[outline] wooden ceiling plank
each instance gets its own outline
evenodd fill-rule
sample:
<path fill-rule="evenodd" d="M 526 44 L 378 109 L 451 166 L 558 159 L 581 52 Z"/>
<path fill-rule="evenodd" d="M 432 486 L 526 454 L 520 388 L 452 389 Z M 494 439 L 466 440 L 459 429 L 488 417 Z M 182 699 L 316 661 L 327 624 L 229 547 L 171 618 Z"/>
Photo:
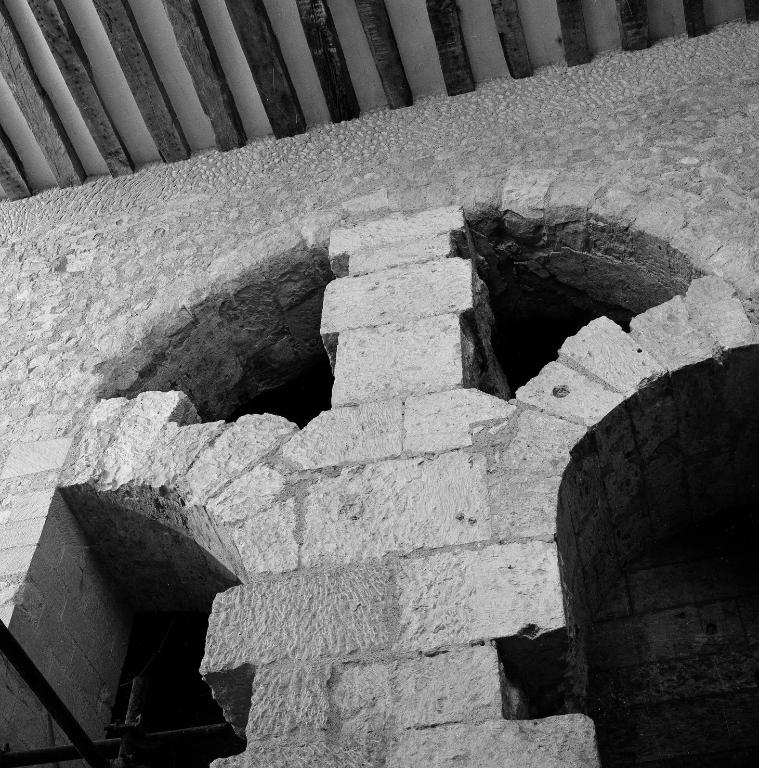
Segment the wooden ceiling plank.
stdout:
<path fill-rule="evenodd" d="M 86 174 L 61 121 L 49 97 L 43 88 L 31 64 L 30 60 L 4 2 L 0 2 L 0 71 L 41 150 L 59 186 L 63 187 L 80 184 L 84 181 Z"/>
<path fill-rule="evenodd" d="M 23 166 L 15 149 L 4 131 L 0 127 L 0 185 L 5 193 L 10 200 L 15 200 L 27 197 L 31 194 L 26 178 Z"/>
<path fill-rule="evenodd" d="M 591 57 L 589 51 L 582 5 L 582 0 L 557 0 L 557 6 L 561 29 L 566 62 L 568 66 L 575 66 L 589 62 Z"/>
<path fill-rule="evenodd" d="M 134 165 L 129 156 L 124 143 L 106 110 L 94 82 L 91 64 L 61 0 L 27 0 L 75 103 L 111 175 L 118 176 L 130 173 L 134 170 Z"/>
<path fill-rule="evenodd" d="M 705 34 L 707 30 L 704 9 L 703 0 L 683 0 L 684 11 L 686 26 L 686 30 L 689 37 L 695 37 Z"/>
<path fill-rule="evenodd" d="M 525 38 L 516 0 L 491 0 L 491 4 L 496 26 L 507 65 L 512 78 L 518 79 L 531 76 L 533 71 Z"/>
<path fill-rule="evenodd" d="M 379 75 L 387 100 L 388 106 L 392 109 L 409 106 L 413 103 L 413 98 L 387 10 L 385 0 L 356 0 L 356 5 L 361 23 Z"/>
<path fill-rule="evenodd" d="M 275 137 L 280 138 L 306 132 L 306 123 L 299 101 L 283 58 L 278 40 L 272 28 L 267 11 L 261 0 L 226 0 L 226 6 L 248 64 Z"/>
<path fill-rule="evenodd" d="M 759 21 L 759 0 L 744 0 L 744 4 L 746 13 L 746 17 L 748 22 Z"/>
<path fill-rule="evenodd" d="M 649 32 L 647 4 L 646 0 L 616 0 L 618 22 L 621 36 L 621 42 L 623 50 L 642 50 L 647 48 L 649 44 Z"/>
<path fill-rule="evenodd" d="M 240 116 L 201 9 L 198 0 L 163 0 L 163 4 L 174 31 L 178 46 L 193 82 L 201 104 L 211 123 L 219 150 L 228 150 L 243 146 L 246 142 L 246 136 Z"/>
<path fill-rule="evenodd" d="M 169 162 L 186 159 L 190 156 L 190 148 L 167 93 L 162 83 L 127 0 L 94 0 L 95 7 L 147 128 L 163 160 Z"/>
<path fill-rule="evenodd" d="M 296 0 L 301 21 L 332 122 L 339 122 L 356 118 L 360 115 L 359 106 L 333 19 L 326 0 Z"/>
<path fill-rule="evenodd" d="M 473 91 L 475 87 L 474 79 L 464 41 L 460 20 L 458 7 L 455 0 L 426 0 L 427 9 L 440 61 L 447 92 L 451 96 Z"/>

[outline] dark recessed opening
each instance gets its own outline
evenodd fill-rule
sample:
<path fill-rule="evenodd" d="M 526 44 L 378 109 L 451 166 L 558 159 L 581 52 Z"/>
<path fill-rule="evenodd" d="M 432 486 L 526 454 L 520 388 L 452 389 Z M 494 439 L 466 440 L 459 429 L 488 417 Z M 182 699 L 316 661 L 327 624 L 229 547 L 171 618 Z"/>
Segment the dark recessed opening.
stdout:
<path fill-rule="evenodd" d="M 129 645 L 113 711 L 113 723 L 119 723 L 125 720 L 133 678 L 144 673 L 149 680 L 141 724 L 148 733 L 186 728 L 225 722 L 222 711 L 198 671 L 203 656 L 208 622 L 208 615 L 192 612 L 162 613 L 140 613 L 135 616 Z M 246 744 L 235 735 L 201 740 L 177 741 L 163 748 L 140 751 L 138 757 L 147 768 L 207 768 L 215 758 L 241 753 Z"/>
<path fill-rule="evenodd" d="M 636 261 L 638 251 L 643 262 L 649 249 L 660 247 L 642 236 L 608 229 L 596 221 L 595 227 L 575 222 L 549 228 L 509 213 L 478 218 L 469 223 L 475 249 L 478 273 L 487 286 L 494 316 L 493 347 L 513 393 L 532 378 L 548 363 L 557 359 L 561 344 L 595 318 L 606 316 L 627 332 L 632 316 L 683 291 L 692 275 L 677 254 L 670 259 L 675 266 L 670 280 L 647 272 Z"/>
<path fill-rule="evenodd" d="M 604 768 L 639 766 L 650 768 L 748 768 L 759 765 L 759 574 L 755 552 L 759 520 L 754 510 L 729 511 L 651 548 L 627 567 L 618 585 L 602 607 L 592 627 L 589 652 L 589 713 L 595 721 Z"/>
<path fill-rule="evenodd" d="M 328 358 L 325 352 L 323 359 L 307 368 L 290 381 L 274 389 L 265 392 L 241 404 L 227 419 L 233 421 L 244 415 L 268 413 L 279 415 L 295 423 L 302 428 L 323 411 L 330 409 L 332 389 L 334 378 Z"/>

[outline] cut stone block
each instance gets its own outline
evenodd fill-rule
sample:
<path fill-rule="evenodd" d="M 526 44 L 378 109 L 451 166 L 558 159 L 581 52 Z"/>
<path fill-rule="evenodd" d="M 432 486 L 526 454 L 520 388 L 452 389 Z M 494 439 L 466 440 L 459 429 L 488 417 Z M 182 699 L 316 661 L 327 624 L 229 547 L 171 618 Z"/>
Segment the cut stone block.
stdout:
<path fill-rule="evenodd" d="M 311 488 L 306 503 L 305 526 L 301 556 L 305 566 L 378 558 L 390 552 L 406 554 L 414 550 L 486 540 L 491 536 L 490 516 L 486 494 L 485 458 L 456 452 L 430 460 L 418 459 L 389 461 L 341 472 L 338 476 L 321 478 Z"/>
<path fill-rule="evenodd" d="M 612 321 L 605 317 L 599 317 L 583 328 L 574 336 L 567 339 L 562 346 L 559 353 L 560 360 L 571 360 L 604 381 L 619 392 L 626 393 L 632 392 L 649 382 L 665 374 L 665 369 Z"/>
<path fill-rule="evenodd" d="M 72 442 L 70 438 L 62 438 L 23 443 L 17 443 L 12 446 L 4 464 L 0 479 L 6 479 L 60 469 L 63 465 Z"/>
<path fill-rule="evenodd" d="M 600 768 L 595 736 L 595 728 L 591 719 L 583 715 L 565 715 L 529 721 L 493 721 L 480 724 L 456 724 L 427 729 L 404 731 L 395 744 L 387 763 L 388 768 L 457 768 L 461 766 L 475 766 L 479 768 Z"/>
<path fill-rule="evenodd" d="M 401 400 L 364 403 L 354 407 L 337 408 L 321 413 L 283 447 L 283 456 L 301 468 L 308 469 L 369 461 L 398 456 L 402 450 L 402 431 L 403 409 Z"/>
<path fill-rule="evenodd" d="M 404 449 L 413 453 L 436 452 L 472 445 L 472 426 L 479 422 L 510 418 L 517 408 L 505 401 L 474 389 L 458 389 L 410 398 L 406 400 L 404 418 Z"/>
<path fill-rule="evenodd" d="M 621 393 L 609 391 L 581 374 L 557 362 L 553 362 L 545 366 L 540 373 L 517 391 L 516 396 L 517 400 L 554 415 L 589 426 L 594 424 L 623 401 L 624 397 Z"/>
<path fill-rule="evenodd" d="M 397 578 L 401 613 L 401 632 L 398 647 L 425 652 L 433 652 L 453 644 L 478 642 L 527 632 L 533 637 L 564 626 L 563 603 L 555 544 L 539 542 L 492 545 L 476 551 L 445 552 L 402 562 Z"/>
<path fill-rule="evenodd" d="M 424 317 L 453 313 L 461 313 L 473 308 L 473 263 L 462 259 L 449 259 L 394 268 L 358 277 L 341 278 L 330 283 L 325 292 L 321 323 L 321 334 L 329 334 L 355 328 L 383 325 L 391 322 L 402 323 Z"/>
<path fill-rule="evenodd" d="M 565 470 L 570 458 L 570 451 L 586 432 L 585 428 L 554 417 L 532 411 L 525 411 L 520 415 L 514 436 L 505 449 L 496 448 L 488 460 L 488 484 L 494 530 L 499 537 L 504 539 L 554 534 L 556 530 L 558 491 Z"/>
<path fill-rule="evenodd" d="M 648 310 L 632 319 L 630 325 L 632 338 L 651 353 L 659 362 L 671 370 L 704 360 L 712 356 L 714 349 L 714 344 L 711 338 L 690 321 L 688 309 L 683 298 L 678 296 L 669 301 Z"/>
<path fill-rule="evenodd" d="M 248 748 L 242 754 L 216 760 L 211 764 L 213 768 L 373 768 L 377 765 L 362 748 L 347 744 L 335 744 L 333 739 L 327 739 L 328 735 L 321 732 L 311 733 L 302 739 L 295 739 L 286 736 L 248 743 Z"/>
<path fill-rule="evenodd" d="M 389 574 L 385 568 L 374 566 L 358 566 L 349 570 L 301 571 L 276 577 L 259 577 L 249 584 L 227 590 L 216 597 L 210 620 L 202 672 L 210 681 L 215 674 L 247 664 L 260 665 L 287 659 L 313 659 L 319 657 L 380 649 L 393 640 L 388 615 L 391 608 Z"/>
<path fill-rule="evenodd" d="M 332 231 L 329 248 L 331 262 L 344 262 L 347 258 L 349 274 L 354 275 L 376 271 L 403 264 L 445 258 L 455 254 L 456 249 L 452 241 L 451 232 L 463 229 L 465 225 L 462 208 L 458 207 L 445 207 L 408 216 L 399 213 L 376 221 L 366 222 L 351 228 L 339 228 Z"/>
<path fill-rule="evenodd" d="M 230 483 L 205 506 L 218 523 L 225 525 L 235 525 L 250 519 L 273 504 L 286 487 L 286 478 L 282 473 L 265 465 L 259 465 L 244 473 Z"/>
<path fill-rule="evenodd" d="M 349 330 L 340 334 L 332 398 L 332 406 L 350 405 L 372 400 L 385 400 L 423 393 L 465 387 L 473 375 L 464 369 L 462 361 L 462 332 L 458 315 L 444 315 L 419 320 L 403 325 L 390 324 L 374 328 Z"/>
<path fill-rule="evenodd" d="M 709 276 L 693 281 L 686 294 L 685 301 L 691 321 L 699 329 L 713 338 L 721 348 L 726 349 L 734 347 L 757 343 L 756 331 L 746 314 L 732 287 L 720 278 Z"/>
<path fill-rule="evenodd" d="M 488 644 L 431 656 L 399 662 L 396 679 L 397 698 L 394 712 L 401 728 L 421 728 L 456 722 L 476 722 L 501 719 L 502 707 L 497 651 L 492 645 Z"/>
<path fill-rule="evenodd" d="M 553 171 L 540 171 L 526 172 L 515 168 L 509 174 L 504 183 L 501 199 L 501 211 L 511 211 L 528 220 L 542 221 L 544 214 L 549 188 L 559 174 Z"/>

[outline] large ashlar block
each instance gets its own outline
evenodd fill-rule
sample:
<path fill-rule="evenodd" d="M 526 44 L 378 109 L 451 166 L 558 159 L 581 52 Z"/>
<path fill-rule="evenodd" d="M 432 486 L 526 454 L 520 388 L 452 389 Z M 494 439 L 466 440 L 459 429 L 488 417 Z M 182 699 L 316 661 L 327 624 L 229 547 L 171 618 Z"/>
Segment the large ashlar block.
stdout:
<path fill-rule="evenodd" d="M 276 577 L 261 577 L 248 584 L 228 590 L 216 596 L 210 620 L 202 672 L 213 686 L 213 676 L 247 664 L 260 665 L 290 659 L 304 660 L 376 650 L 387 646 L 393 638 L 390 622 L 391 603 L 390 576 L 386 569 L 378 566 L 357 566 L 349 570 L 301 571 Z"/>
<path fill-rule="evenodd" d="M 494 530 L 500 538 L 507 539 L 554 534 L 556 529 L 558 490 L 569 459 L 571 449 L 586 432 L 584 427 L 541 413 L 526 411 L 520 415 L 514 436 L 505 448 L 496 447 L 488 460 L 488 484 Z"/>
<path fill-rule="evenodd" d="M 685 300 L 692 323 L 715 340 L 722 349 L 757 343 L 756 331 L 746 314 L 732 286 L 715 276 L 707 276 L 694 281 L 688 289 Z"/>
<path fill-rule="evenodd" d="M 576 371 L 558 362 L 553 362 L 545 366 L 540 373 L 517 391 L 516 396 L 517 400 L 550 414 L 588 426 L 592 426 L 623 401 L 624 397 L 621 393 L 608 390 Z"/>
<path fill-rule="evenodd" d="M 7 479 L 49 471 L 58 470 L 63 466 L 72 441 L 68 438 L 61 438 L 30 442 L 16 443 L 11 448 L 0 475 L 0 479 Z"/>
<path fill-rule="evenodd" d="M 651 353 L 659 362 L 671 370 L 704 360 L 712 356 L 714 343 L 710 337 L 691 322 L 686 304 L 682 297 L 676 296 L 671 300 L 652 308 L 633 318 L 630 324 L 632 338 Z"/>
<path fill-rule="evenodd" d="M 464 340 L 458 315 L 443 315 L 419 320 L 402 325 L 389 324 L 373 328 L 355 329 L 341 333 L 337 353 L 332 400 L 333 407 L 360 403 L 372 400 L 385 400 L 436 391 L 465 387 L 469 385 L 473 375 L 462 362 Z"/>
<path fill-rule="evenodd" d="M 405 403 L 404 422 L 404 449 L 413 453 L 438 452 L 472 445 L 472 426 L 478 423 L 500 419 L 505 420 L 510 418 L 516 410 L 515 406 L 501 399 L 474 389 L 459 389 L 408 398 Z"/>
<path fill-rule="evenodd" d="M 407 554 L 415 550 L 487 540 L 491 535 L 490 516 L 487 499 L 484 457 L 455 452 L 431 460 L 413 459 L 382 462 L 358 469 L 345 470 L 335 477 L 323 477 L 311 487 L 306 503 L 305 526 L 301 556 L 305 566 L 378 558 L 390 552 Z"/>
<path fill-rule="evenodd" d="M 595 736 L 595 728 L 591 719 L 583 715 L 565 715 L 529 721 L 492 721 L 480 724 L 455 724 L 427 729 L 405 731 L 396 742 L 387 763 L 388 768 L 457 768 L 461 766 L 475 766 L 479 768 L 600 768 Z"/>
<path fill-rule="evenodd" d="M 460 259 L 447 259 L 389 269 L 363 276 L 342 278 L 329 283 L 325 292 L 321 323 L 321 334 L 331 334 L 354 328 L 382 325 L 392 322 L 401 323 L 424 317 L 453 313 L 462 313 L 473 308 L 473 266 L 471 261 Z"/>
<path fill-rule="evenodd" d="M 398 663 L 396 678 L 396 698 L 395 714 L 401 728 L 422 728 L 457 722 L 480 722 L 488 720 L 499 720 L 502 716 L 502 703 L 499 679 L 499 665 L 496 649 L 490 644 L 440 654 L 430 657 L 420 657 Z"/>
<path fill-rule="evenodd" d="M 320 414 L 282 447 L 283 457 L 303 469 L 309 469 L 378 460 L 399 455 L 402 451 L 403 407 L 401 400 L 364 403 L 353 407 L 335 408 Z"/>
<path fill-rule="evenodd" d="M 401 613 L 400 648 L 431 652 L 453 645 L 471 643 L 511 636 L 527 631 L 532 637 L 563 627 L 565 623 L 556 547 L 554 543 L 530 542 L 488 546 L 482 549 L 439 553 L 402 562 L 397 578 Z"/>
<path fill-rule="evenodd" d="M 364 274 L 404 264 L 447 258 L 456 254 L 456 247 L 451 235 L 453 231 L 462 230 L 465 225 L 462 208 L 458 207 L 446 207 L 411 215 L 397 214 L 376 221 L 366 222 L 351 228 L 338 228 L 331 232 L 329 250 L 330 260 L 336 274 L 346 274 L 344 266 L 347 259 L 347 272 L 352 275 Z"/>
<path fill-rule="evenodd" d="M 562 346 L 559 353 L 559 360 L 573 362 L 607 383 L 612 388 L 623 393 L 632 392 L 649 382 L 665 374 L 665 369 L 612 321 L 605 317 L 601 317 L 594 320 L 582 329 L 574 336 L 567 339 Z"/>

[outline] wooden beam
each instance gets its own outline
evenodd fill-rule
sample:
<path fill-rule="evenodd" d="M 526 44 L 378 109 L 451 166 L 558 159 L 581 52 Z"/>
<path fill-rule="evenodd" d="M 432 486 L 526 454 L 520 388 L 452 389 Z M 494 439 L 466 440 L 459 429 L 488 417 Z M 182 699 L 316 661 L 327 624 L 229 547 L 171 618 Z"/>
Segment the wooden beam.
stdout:
<path fill-rule="evenodd" d="M 413 103 L 413 98 L 400 55 L 396 40 L 386 8 L 385 0 L 356 0 L 356 5 L 361 23 L 386 95 L 388 106 L 392 109 L 409 106 Z"/>
<path fill-rule="evenodd" d="M 759 21 L 759 0 L 744 0 L 744 4 L 746 13 L 746 17 L 748 22 Z"/>
<path fill-rule="evenodd" d="M 226 6 L 247 61 L 275 137 L 279 138 L 305 132 L 306 128 L 304 116 L 282 55 L 278 40 L 273 31 L 266 9 L 261 0 L 226 0 Z"/>
<path fill-rule="evenodd" d="M 473 91 L 475 85 L 463 37 L 459 15 L 459 10 L 455 0 L 426 0 L 427 9 L 441 65 L 447 92 L 451 96 Z"/>
<path fill-rule="evenodd" d="M 106 110 L 95 85 L 90 62 L 65 8 L 60 0 L 27 0 L 70 92 L 111 175 L 118 176 L 132 172 L 134 167 L 123 142 Z"/>
<path fill-rule="evenodd" d="M 326 0 L 296 0 L 301 21 L 331 118 L 333 122 L 353 119 L 359 116 L 360 111 L 358 103 L 329 7 Z"/>
<path fill-rule="evenodd" d="M 491 0 L 491 4 L 495 21 L 501 44 L 510 74 L 515 79 L 531 76 L 533 71 L 520 18 L 516 0 Z"/>
<path fill-rule="evenodd" d="M 568 66 L 573 66 L 590 62 L 590 54 L 588 46 L 582 4 L 582 0 L 557 0 L 557 6 L 559 17 L 566 62 Z"/>
<path fill-rule="evenodd" d="M 14 200 L 30 196 L 30 191 L 22 164 L 13 146 L 4 131 L 0 127 L 0 185 L 8 198 Z"/>
<path fill-rule="evenodd" d="M 4 2 L 0 2 L 0 71 L 58 183 L 61 187 L 81 184 L 85 177 L 85 172 L 58 115 L 34 70 Z"/>
<path fill-rule="evenodd" d="M 189 158 L 190 149 L 167 93 L 156 70 L 149 52 L 127 0 L 94 0 L 94 4 L 112 47 L 116 55 L 139 110 L 163 160 L 169 162 Z"/>
<path fill-rule="evenodd" d="M 683 0 L 684 11 L 686 26 L 686 30 L 689 37 L 694 37 L 702 35 L 706 33 L 706 22 L 704 12 L 703 0 Z"/>
<path fill-rule="evenodd" d="M 246 143 L 246 137 L 241 120 L 201 9 L 198 0 L 163 0 L 163 4 L 174 31 L 178 46 L 192 79 L 201 104 L 211 123 L 219 149 L 226 150 L 242 146 Z"/>
<path fill-rule="evenodd" d="M 621 36 L 621 42 L 623 50 L 642 50 L 647 48 L 649 44 L 649 33 L 647 4 L 646 0 L 616 0 L 618 22 Z"/>

